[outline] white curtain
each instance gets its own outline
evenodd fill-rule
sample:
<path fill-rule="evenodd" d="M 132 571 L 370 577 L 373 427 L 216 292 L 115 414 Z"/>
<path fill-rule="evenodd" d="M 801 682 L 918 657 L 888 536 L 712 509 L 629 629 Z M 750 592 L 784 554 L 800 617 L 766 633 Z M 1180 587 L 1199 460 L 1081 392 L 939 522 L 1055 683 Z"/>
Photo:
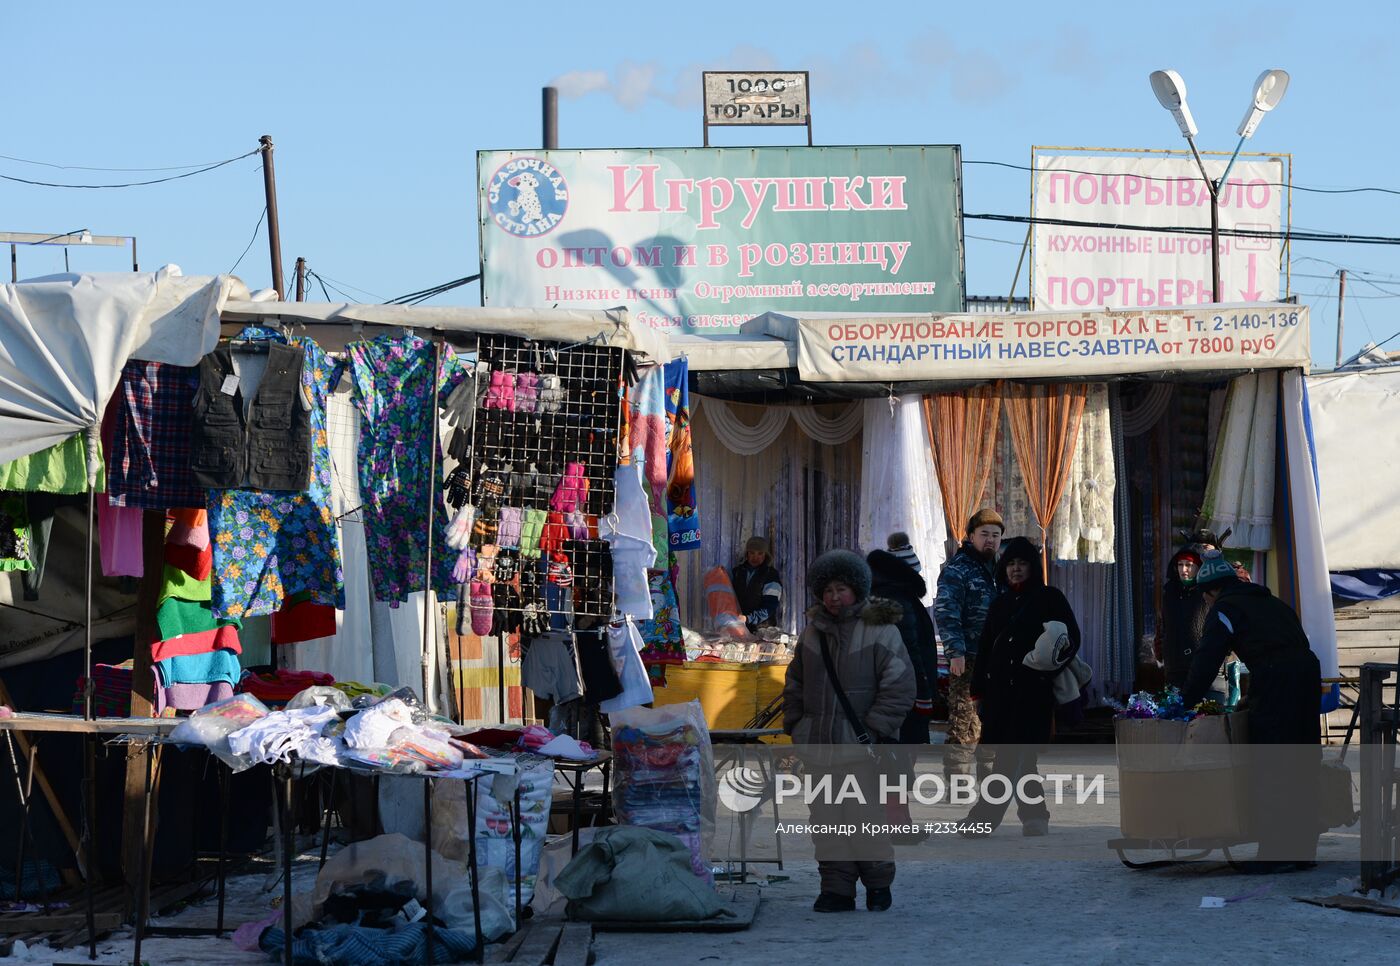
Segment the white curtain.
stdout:
<path fill-rule="evenodd" d="M 921 562 L 929 593 L 924 602 L 931 604 L 936 590 L 936 579 L 945 558 L 945 516 L 926 426 L 924 408 L 919 396 L 905 396 L 894 399 L 867 399 L 863 405 L 862 456 L 859 543 L 864 552 L 885 548 L 890 532 L 906 531 Z"/>
<path fill-rule="evenodd" d="M 1323 678 L 1337 677 L 1339 663 L 1336 627 L 1333 608 L 1327 554 L 1324 545 L 1317 484 L 1314 474 L 1316 456 L 1306 423 L 1306 389 L 1301 370 L 1293 369 L 1281 373 L 1286 468 L 1291 498 L 1291 515 L 1298 614 L 1313 651 L 1318 656 Z"/>
<path fill-rule="evenodd" d="M 836 446 L 815 442 L 780 410 L 782 425 L 768 446 L 751 453 L 739 453 L 722 440 L 713 415 L 717 412 L 731 413 L 740 424 L 753 427 L 765 418 L 763 407 L 721 403 L 707 396 L 699 406 L 692 394 L 692 428 L 698 504 L 707 520 L 702 548 L 678 554 L 680 577 L 677 588 L 684 625 L 700 630 L 709 629 L 702 580 L 703 572 L 716 565 L 732 568 L 740 558 L 745 541 L 756 534 L 771 539 L 784 590 L 781 625 L 793 633 L 802 625 L 802 615 L 810 601 L 805 588 L 805 576 L 811 560 L 828 549 L 858 547 L 862 462 L 859 426 L 855 437 Z M 843 407 L 817 407 L 824 420 L 831 420 L 845 411 Z"/>
<path fill-rule="evenodd" d="M 1273 544 L 1273 514 L 1278 397 L 1278 376 L 1274 371 L 1237 377 L 1230 385 L 1223 426 L 1216 444 L 1202 510 L 1216 534 L 1232 529 L 1229 546 L 1267 551 Z"/>
<path fill-rule="evenodd" d="M 728 450 L 739 455 L 752 456 L 762 452 L 774 444 L 788 427 L 789 416 L 810 439 L 826 445 L 835 446 L 849 442 L 861 431 L 863 419 L 860 403 L 851 403 L 832 413 L 824 413 L 812 405 L 759 407 L 732 405 L 722 400 L 691 395 L 692 417 L 702 400 L 717 438 Z M 738 415 L 741 408 L 745 415 Z"/>
<path fill-rule="evenodd" d="M 1114 500 L 1116 485 L 1108 384 L 1098 383 L 1089 385 L 1069 477 L 1064 494 L 1054 517 L 1050 542 L 1053 555 L 1058 560 L 1081 560 L 1093 563 L 1110 563 L 1114 561 Z"/>

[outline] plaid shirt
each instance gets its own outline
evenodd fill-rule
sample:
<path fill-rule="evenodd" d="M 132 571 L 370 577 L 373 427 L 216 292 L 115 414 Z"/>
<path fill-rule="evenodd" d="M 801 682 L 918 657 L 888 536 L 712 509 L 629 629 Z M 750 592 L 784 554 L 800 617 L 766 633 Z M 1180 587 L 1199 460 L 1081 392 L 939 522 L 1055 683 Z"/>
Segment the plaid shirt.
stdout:
<path fill-rule="evenodd" d="M 111 505 L 147 509 L 161 509 L 205 506 L 205 491 L 194 483 L 190 454 L 194 395 L 199 385 L 198 368 L 132 360 L 124 365 L 118 389 L 116 421 L 107 466 L 107 487 Z"/>

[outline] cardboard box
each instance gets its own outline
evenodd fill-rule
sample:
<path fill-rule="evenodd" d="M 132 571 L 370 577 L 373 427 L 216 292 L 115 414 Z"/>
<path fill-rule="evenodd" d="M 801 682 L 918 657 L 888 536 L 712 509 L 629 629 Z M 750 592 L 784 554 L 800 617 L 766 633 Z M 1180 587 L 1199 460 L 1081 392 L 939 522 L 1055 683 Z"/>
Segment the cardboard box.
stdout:
<path fill-rule="evenodd" d="M 1199 718 L 1191 722 L 1163 721 L 1148 719 L 1121 719 L 1115 722 L 1120 785 L 1120 829 L 1124 838 L 1176 841 L 1207 838 L 1248 839 L 1249 829 L 1249 794 L 1246 714 L 1240 713 Z"/>

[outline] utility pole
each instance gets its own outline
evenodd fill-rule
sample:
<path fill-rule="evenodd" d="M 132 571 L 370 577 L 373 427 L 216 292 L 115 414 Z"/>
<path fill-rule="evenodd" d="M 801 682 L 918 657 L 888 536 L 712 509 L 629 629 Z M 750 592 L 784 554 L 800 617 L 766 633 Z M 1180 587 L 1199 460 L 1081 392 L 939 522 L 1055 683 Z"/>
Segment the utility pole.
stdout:
<path fill-rule="evenodd" d="M 1347 270 L 1343 268 L 1339 270 L 1339 282 L 1336 353 L 1336 368 L 1340 367 L 1343 361 L 1344 308 L 1344 301 Z"/>
<path fill-rule="evenodd" d="M 306 260 L 302 257 L 298 257 L 295 262 L 295 301 L 300 302 L 305 301 Z"/>
<path fill-rule="evenodd" d="M 273 287 L 277 292 L 279 300 L 284 299 L 285 291 L 282 270 L 280 237 L 273 156 L 274 147 L 271 135 L 264 135 L 260 138 L 266 201 L 266 209 Z"/>
<path fill-rule="evenodd" d="M 556 87 L 543 87 L 542 92 L 542 145 L 544 149 L 554 149 L 558 147 L 558 92 Z"/>

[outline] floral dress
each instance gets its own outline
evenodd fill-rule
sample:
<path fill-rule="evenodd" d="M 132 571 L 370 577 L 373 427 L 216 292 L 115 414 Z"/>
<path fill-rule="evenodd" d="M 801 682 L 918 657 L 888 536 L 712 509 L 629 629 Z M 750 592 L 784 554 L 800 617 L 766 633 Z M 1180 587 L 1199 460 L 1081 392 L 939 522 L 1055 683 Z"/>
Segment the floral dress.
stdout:
<path fill-rule="evenodd" d="M 327 434 L 326 401 L 343 371 L 312 339 L 301 337 L 289 339 L 275 329 L 250 325 L 235 338 L 242 340 L 282 341 L 305 350 L 301 385 L 310 409 L 312 472 L 309 487 L 303 492 L 238 489 L 208 491 L 208 517 L 213 553 L 211 608 L 216 619 L 242 619 L 276 612 L 293 596 L 343 610 L 345 606 L 344 579 L 335 518 L 331 510 L 331 466 Z"/>
<path fill-rule="evenodd" d="M 435 352 L 433 343 L 414 334 L 406 337 L 386 336 L 350 343 L 346 348 L 355 401 L 362 417 L 359 444 L 359 477 L 366 531 L 369 568 L 375 599 L 395 604 L 424 589 L 429 491 L 435 501 L 433 516 L 433 586 L 442 600 L 456 600 L 457 588 L 452 572 L 457 555 L 445 544 L 448 517 L 439 486 L 432 487 L 431 448 L 437 443 L 432 384 Z M 444 400 L 466 371 L 449 347 L 444 349 L 440 394 Z"/>

